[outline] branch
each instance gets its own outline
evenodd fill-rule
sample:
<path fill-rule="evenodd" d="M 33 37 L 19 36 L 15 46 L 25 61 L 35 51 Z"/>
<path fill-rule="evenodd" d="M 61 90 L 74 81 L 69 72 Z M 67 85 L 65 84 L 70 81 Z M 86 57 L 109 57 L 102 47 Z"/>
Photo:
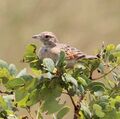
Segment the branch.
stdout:
<path fill-rule="evenodd" d="M 39 102 L 39 107 L 38 107 L 36 119 L 40 119 L 38 118 L 42 119 L 42 116 L 40 110 L 41 102 Z"/>
<path fill-rule="evenodd" d="M 67 92 L 63 92 L 61 93 L 65 94 L 69 96 L 74 107 L 75 109 L 76 107 L 76 105 L 72 97 L 69 93 L 67 89 Z"/>
<path fill-rule="evenodd" d="M 69 93 L 67 89 L 67 93 L 63 92 L 63 93 L 68 95 L 69 96 L 74 107 L 74 119 L 78 119 L 79 115 L 79 112 L 80 106 L 76 105 L 72 97 Z"/>
<path fill-rule="evenodd" d="M 27 107 L 26 109 L 31 119 L 34 119 L 32 116 L 30 108 L 31 107 Z"/>
<path fill-rule="evenodd" d="M 120 65 L 120 63 L 118 64 L 109 71 L 103 75 L 99 77 L 91 79 L 93 80 L 97 80 L 102 78 L 106 76 L 112 72 L 114 70 Z"/>

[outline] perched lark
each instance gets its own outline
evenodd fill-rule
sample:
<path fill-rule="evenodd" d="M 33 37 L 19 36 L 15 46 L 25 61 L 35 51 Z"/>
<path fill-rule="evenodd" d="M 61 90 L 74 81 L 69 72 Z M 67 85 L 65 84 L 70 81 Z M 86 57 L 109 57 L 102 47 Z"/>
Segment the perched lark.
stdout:
<path fill-rule="evenodd" d="M 41 59 L 46 58 L 50 58 L 54 60 L 55 61 L 57 61 L 59 57 L 61 51 L 64 51 L 66 56 L 66 58 L 68 62 L 68 66 L 71 66 L 72 65 L 77 61 L 82 58 L 92 59 L 96 59 L 97 57 L 98 56 L 87 55 L 82 52 L 76 48 L 70 46 L 66 44 L 59 43 L 59 42 L 56 36 L 51 32 L 43 32 L 37 35 L 34 35 L 32 38 L 40 40 L 43 44 L 44 46 L 41 48 L 40 49 L 38 53 L 39 58 Z"/>

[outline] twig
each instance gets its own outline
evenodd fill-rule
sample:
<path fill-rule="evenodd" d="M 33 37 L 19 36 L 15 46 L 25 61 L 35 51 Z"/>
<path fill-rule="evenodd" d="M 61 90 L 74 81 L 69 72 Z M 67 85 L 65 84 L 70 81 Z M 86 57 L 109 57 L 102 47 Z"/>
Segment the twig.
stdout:
<path fill-rule="evenodd" d="M 91 79 L 93 80 L 97 80 L 102 78 L 108 75 L 109 74 L 120 65 L 120 63 L 118 64 L 109 71 L 103 75 L 99 77 Z"/>
<path fill-rule="evenodd" d="M 41 102 L 39 102 L 39 108 L 38 106 L 39 110 L 38 108 L 37 113 L 36 119 L 38 119 L 43 116 L 40 115 L 41 112 L 40 111 Z"/>
<path fill-rule="evenodd" d="M 26 109 L 31 119 L 34 119 L 32 116 L 30 108 L 31 107 L 27 107 Z"/>
<path fill-rule="evenodd" d="M 67 93 L 65 92 L 62 93 L 69 95 L 67 96 L 69 96 L 74 107 L 74 118 L 72 119 L 78 119 L 79 115 L 79 110 L 80 106 L 76 105 L 71 95 L 69 93 L 67 89 Z"/>
<path fill-rule="evenodd" d="M 69 96 L 74 107 L 75 109 L 76 107 L 76 105 L 72 97 L 72 96 L 69 95 Z"/>
<path fill-rule="evenodd" d="M 13 94 L 13 92 L 1 91 L 0 89 L 0 93 L 3 94 L 9 94 L 7 95 Z"/>
<path fill-rule="evenodd" d="M 76 105 L 72 97 L 69 93 L 67 89 L 67 92 L 63 92 L 61 93 L 65 94 L 69 96 L 74 107 L 75 109 Z"/>

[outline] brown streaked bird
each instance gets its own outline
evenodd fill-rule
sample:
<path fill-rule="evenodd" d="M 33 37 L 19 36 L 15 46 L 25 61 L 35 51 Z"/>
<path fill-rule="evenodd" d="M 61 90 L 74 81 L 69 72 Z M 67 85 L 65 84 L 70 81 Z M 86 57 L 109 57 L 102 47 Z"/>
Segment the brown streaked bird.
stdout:
<path fill-rule="evenodd" d="M 41 47 L 38 53 L 39 58 L 41 59 L 46 58 L 50 58 L 54 60 L 55 61 L 57 61 L 59 57 L 61 51 L 64 51 L 65 53 L 68 64 L 68 66 L 71 66 L 80 59 L 82 58 L 89 59 L 96 59 L 97 57 L 98 56 L 89 55 L 85 54 L 78 49 L 70 46 L 66 44 L 60 43 L 55 35 L 51 32 L 41 32 L 40 34 L 36 35 L 35 34 L 32 38 L 40 40 L 43 44 L 43 45 L 42 49 Z"/>

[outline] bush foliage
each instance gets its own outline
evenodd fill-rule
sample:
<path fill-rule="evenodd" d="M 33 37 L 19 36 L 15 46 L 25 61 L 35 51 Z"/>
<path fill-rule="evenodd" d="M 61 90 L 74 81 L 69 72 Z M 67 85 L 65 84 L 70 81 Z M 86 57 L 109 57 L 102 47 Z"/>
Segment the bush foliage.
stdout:
<path fill-rule="evenodd" d="M 36 46 L 33 44 L 29 44 L 26 48 L 24 55 L 23 62 L 28 63 L 30 66 L 32 73 L 33 74 L 29 74 L 25 68 L 19 72 L 17 70 L 14 64 L 10 64 L 0 59 L 0 87 L 1 85 L 0 94 L 0 119 L 25 119 L 29 118 L 36 119 L 43 119 L 43 113 L 50 115 L 52 115 L 51 119 L 61 119 L 68 113 L 70 109 L 65 102 L 61 102 L 61 94 L 68 95 L 73 105 L 74 109 L 74 119 L 120 119 L 120 66 L 119 68 L 120 62 L 120 45 L 114 46 L 116 45 L 110 44 L 102 47 L 98 52 L 98 59 L 91 60 L 89 59 L 81 59 L 75 64 L 73 68 L 67 67 L 67 63 L 64 52 L 60 53 L 59 59 L 57 62 L 53 62 L 53 60 L 49 58 L 46 58 L 42 60 L 39 59 L 36 53 Z M 29 114 L 29 117 L 16 115 L 20 108 L 23 108 L 27 110 Z M 36 117 L 33 117 L 31 113 L 31 106 L 36 104 L 40 105 L 37 110 Z M 101 75 L 95 78 L 94 78 L 93 74 L 94 71 L 99 71 L 97 72 Z M 76 95 L 77 99 L 73 99 Z M 106 68 L 108 69 L 106 72 Z"/>

